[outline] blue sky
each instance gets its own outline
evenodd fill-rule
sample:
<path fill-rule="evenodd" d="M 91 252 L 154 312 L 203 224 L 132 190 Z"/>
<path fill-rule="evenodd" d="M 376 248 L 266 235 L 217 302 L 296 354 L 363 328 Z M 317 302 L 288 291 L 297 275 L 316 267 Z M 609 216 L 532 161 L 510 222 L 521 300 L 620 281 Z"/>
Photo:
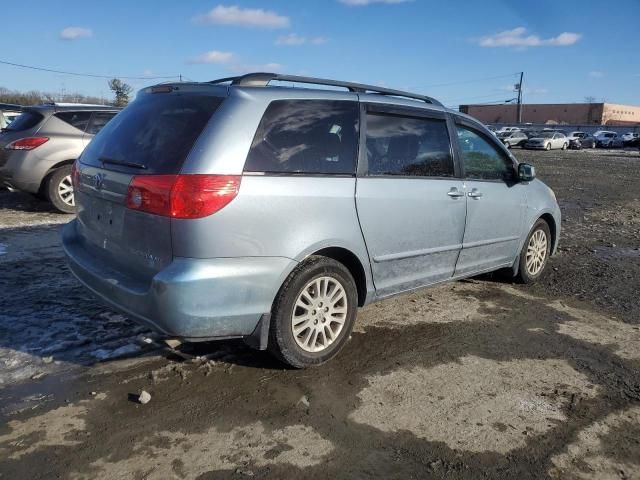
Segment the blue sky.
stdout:
<path fill-rule="evenodd" d="M 378 84 L 430 94 L 452 107 L 461 103 L 498 102 L 514 97 L 512 86 L 517 80 L 516 72 L 525 71 L 524 98 L 527 103 L 558 102 L 579 102 L 589 95 L 605 101 L 640 105 L 640 0 L 621 0 L 606 8 L 601 2 L 537 0 L 533 2 L 486 0 L 479 2 L 408 0 L 188 1 L 145 0 L 77 1 L 22 0 L 2 3 L 2 44 L 0 60 L 69 71 L 122 76 L 160 76 L 181 74 L 189 80 L 207 80 L 254 70 L 270 70 Z M 105 80 L 39 72 L 0 65 L 0 86 L 22 90 L 64 91 L 110 96 Z M 125 80 L 137 89 L 161 80 L 131 80 Z"/>

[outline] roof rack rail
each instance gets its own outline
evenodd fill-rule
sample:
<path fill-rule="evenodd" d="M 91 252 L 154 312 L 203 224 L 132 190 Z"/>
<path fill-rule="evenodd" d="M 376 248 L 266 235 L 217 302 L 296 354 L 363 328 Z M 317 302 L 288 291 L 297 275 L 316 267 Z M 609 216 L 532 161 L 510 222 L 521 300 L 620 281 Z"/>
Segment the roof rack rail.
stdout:
<path fill-rule="evenodd" d="M 241 86 L 264 87 L 268 85 L 270 81 L 289 81 L 289 82 L 332 86 L 345 88 L 352 92 L 363 93 L 371 92 L 383 95 L 395 96 L 409 98 L 423 101 L 438 106 L 443 106 L 440 102 L 431 97 L 404 91 L 392 89 L 365 84 L 332 80 L 319 78 L 272 73 L 251 73 L 240 76 L 222 78 L 208 82 L 214 84 L 229 83 L 233 86 Z"/>

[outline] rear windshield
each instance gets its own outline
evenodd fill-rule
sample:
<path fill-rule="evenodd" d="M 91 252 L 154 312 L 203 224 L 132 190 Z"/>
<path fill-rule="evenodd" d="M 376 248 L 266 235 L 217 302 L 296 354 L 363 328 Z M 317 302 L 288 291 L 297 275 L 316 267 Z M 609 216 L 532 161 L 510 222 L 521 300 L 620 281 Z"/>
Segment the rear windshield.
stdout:
<path fill-rule="evenodd" d="M 185 159 L 210 118 L 222 102 L 224 98 L 194 94 L 162 94 L 149 94 L 137 99 L 110 121 L 92 140 L 82 156 L 83 163 L 115 170 L 131 170 L 125 165 L 138 165 L 140 174 L 171 174 L 179 172 Z"/>
<path fill-rule="evenodd" d="M 34 111 L 26 111 L 21 114 L 6 127 L 6 131 L 21 131 L 28 130 L 34 127 L 44 118 L 41 114 Z"/>
<path fill-rule="evenodd" d="M 281 100 L 272 102 L 265 113 L 255 135 L 245 166 L 247 172 L 321 174 L 355 174 L 358 132 L 358 103 L 350 101 L 301 100 Z"/>

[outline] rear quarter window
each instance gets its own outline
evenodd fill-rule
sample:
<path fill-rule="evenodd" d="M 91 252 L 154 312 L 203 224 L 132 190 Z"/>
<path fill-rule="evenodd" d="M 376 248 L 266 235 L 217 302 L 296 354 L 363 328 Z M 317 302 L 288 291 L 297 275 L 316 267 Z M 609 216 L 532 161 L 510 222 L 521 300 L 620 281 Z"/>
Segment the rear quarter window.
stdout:
<path fill-rule="evenodd" d="M 318 174 L 355 174 L 358 137 L 358 124 L 359 110 L 357 102 L 345 101 L 303 100 L 277 100 L 269 105 L 256 132 L 244 169 L 248 172 Z"/>
<path fill-rule="evenodd" d="M 171 174 L 178 173 L 197 139 L 213 114 L 222 102 L 223 98 L 206 95 L 187 93 L 168 94 L 158 93 L 145 96 L 137 99 L 107 123 L 92 140 L 82 156 L 82 162 L 88 164 L 116 170 L 128 170 L 130 168 L 116 163 L 129 163 L 144 166 L 140 173 L 151 174 Z M 102 163 L 107 159 L 111 161 L 108 166 Z"/>
<path fill-rule="evenodd" d="M 69 111 L 71 112 L 59 112 L 55 114 L 55 117 L 76 128 L 81 131 L 85 131 L 88 125 L 91 115 L 91 111 L 81 111 L 75 112 Z"/>
<path fill-rule="evenodd" d="M 98 133 L 118 112 L 94 112 L 93 116 L 90 122 L 86 132 L 89 134 L 94 135 Z"/>

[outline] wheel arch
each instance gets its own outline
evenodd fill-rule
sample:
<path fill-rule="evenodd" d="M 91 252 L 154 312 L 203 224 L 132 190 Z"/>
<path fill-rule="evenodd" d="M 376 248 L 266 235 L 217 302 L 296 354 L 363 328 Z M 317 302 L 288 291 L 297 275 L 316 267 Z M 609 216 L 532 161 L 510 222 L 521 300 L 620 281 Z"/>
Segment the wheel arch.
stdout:
<path fill-rule="evenodd" d="M 48 169 L 43 177 L 41 182 L 39 191 L 41 192 L 43 188 L 45 188 L 47 182 L 49 178 L 53 173 L 54 171 L 63 166 L 73 164 L 75 161 L 75 159 L 70 159 L 68 160 L 62 160 L 58 162 L 53 165 Z"/>
<path fill-rule="evenodd" d="M 554 218 L 550 213 L 547 212 L 542 214 L 539 218 L 543 220 L 548 224 L 551 236 L 552 245 L 553 245 L 552 253 L 554 253 L 557 245 L 557 227 L 556 222 Z"/>
<path fill-rule="evenodd" d="M 365 305 L 367 296 L 367 278 L 365 269 L 358 256 L 346 248 L 340 247 L 325 247 L 311 254 L 331 258 L 343 264 L 348 269 L 355 281 L 358 295 L 358 306 L 362 307 Z"/>

